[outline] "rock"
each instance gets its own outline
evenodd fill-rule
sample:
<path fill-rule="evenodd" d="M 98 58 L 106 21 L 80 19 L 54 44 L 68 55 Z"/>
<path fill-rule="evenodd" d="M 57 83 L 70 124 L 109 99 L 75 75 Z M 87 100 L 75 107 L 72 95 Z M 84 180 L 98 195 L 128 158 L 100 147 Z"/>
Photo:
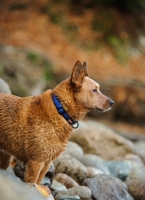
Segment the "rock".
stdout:
<path fill-rule="evenodd" d="M 128 192 L 133 196 L 135 200 L 145 200 L 145 178 L 144 180 L 142 179 L 129 179 L 131 180 L 127 180 L 126 183 L 128 187 Z"/>
<path fill-rule="evenodd" d="M 134 143 L 136 147 L 137 147 L 145 153 L 145 140 L 140 140 Z"/>
<path fill-rule="evenodd" d="M 20 179 L 24 181 L 24 177 L 26 169 L 26 165 L 23 164 L 25 163 L 18 161 L 17 160 L 16 165 L 15 163 L 13 170 L 14 168 L 14 171 L 15 175 L 19 177 Z"/>
<path fill-rule="evenodd" d="M 98 174 L 104 174 L 104 172 L 94 167 L 86 167 L 87 169 L 88 174 L 87 172 L 87 178 L 90 178 Z"/>
<path fill-rule="evenodd" d="M 76 143 L 69 141 L 67 145 L 67 147 L 65 151 L 66 153 L 77 159 L 81 157 L 84 153 L 82 148 Z"/>
<path fill-rule="evenodd" d="M 137 167 L 139 168 L 136 167 L 134 171 L 134 169 L 130 172 L 129 177 L 129 179 L 136 179 L 134 178 L 141 179 L 145 179 L 145 167 Z"/>
<path fill-rule="evenodd" d="M 97 175 L 92 178 L 86 178 L 85 183 L 87 186 L 88 187 L 91 189 L 93 198 L 97 200 L 133 200 L 133 199 L 129 193 L 127 192 L 127 188 L 126 184 L 122 182 L 122 181 L 115 177 L 109 176 L 111 175 L 99 174 L 101 175 Z"/>
<path fill-rule="evenodd" d="M 79 200 L 81 198 L 77 195 L 72 196 L 66 195 L 61 195 L 61 194 L 57 196 L 58 197 L 54 199 L 58 200 L 56 199 L 63 200 Z"/>
<path fill-rule="evenodd" d="M 25 200 L 46 200 L 34 189 L 36 188 L 31 188 L 27 185 L 21 181 L 15 176 L 13 176 L 6 172 L 7 171 L 0 170 L 0 199 L 3 200 L 20 200 L 18 199 Z M 48 200 L 50 198 L 46 199 Z"/>
<path fill-rule="evenodd" d="M 84 121 L 86 122 L 81 121 L 80 124 L 79 128 L 75 130 L 72 134 L 69 140 L 75 142 L 81 146 L 86 154 L 94 154 L 99 156 L 104 159 L 111 160 L 124 159 L 124 157 L 128 154 L 137 154 L 143 158 L 145 162 L 145 156 L 139 151 L 138 151 L 133 143 L 127 139 L 126 139 L 121 136 L 117 135 L 114 131 L 102 124 L 97 122 L 89 121 Z"/>
<path fill-rule="evenodd" d="M 84 154 L 83 156 L 79 158 L 79 161 L 85 165 L 87 167 L 93 167 L 97 168 L 102 171 L 106 174 L 109 174 L 109 171 L 105 164 L 105 161 L 100 157 L 96 155 L 92 154 Z"/>
<path fill-rule="evenodd" d="M 87 187 L 83 186 L 76 186 L 78 187 L 71 188 L 66 191 L 61 191 L 56 194 L 55 199 L 57 200 L 59 199 L 65 195 L 70 196 L 78 195 L 79 196 L 81 200 L 90 200 L 92 195 L 92 194 L 91 190 Z"/>
<path fill-rule="evenodd" d="M 125 156 L 125 160 L 132 161 L 132 162 L 138 164 L 136 165 L 144 166 L 144 165 L 141 159 L 138 155 L 132 154 L 128 154 Z"/>
<path fill-rule="evenodd" d="M 11 91 L 9 86 L 6 81 L 4 81 L 1 77 L 0 80 L 0 93 L 6 93 L 11 94 Z"/>
<path fill-rule="evenodd" d="M 51 185 L 51 189 L 57 191 L 67 191 L 66 187 L 61 183 L 55 180 L 54 179 Z"/>
<path fill-rule="evenodd" d="M 78 183 L 69 176 L 63 173 L 57 173 L 54 178 L 54 180 L 55 180 L 61 183 L 67 187 L 65 188 L 70 188 L 74 187 L 79 186 Z"/>
<path fill-rule="evenodd" d="M 55 161 L 54 159 L 54 164 L 56 172 L 57 173 L 64 173 L 68 175 L 80 184 L 82 184 L 84 180 L 85 179 L 87 174 L 87 170 L 85 166 L 80 162 L 76 159 L 65 153 L 62 153 Z"/>
<path fill-rule="evenodd" d="M 110 173 L 110 175 L 117 177 L 122 180 L 125 181 L 129 175 L 132 169 L 132 163 L 128 161 L 118 161 L 112 160 L 114 161 L 106 161 L 106 168 L 107 166 Z"/>
<path fill-rule="evenodd" d="M 128 161 L 126 156 L 126 160 L 105 160 L 101 158 L 98 156 L 91 154 L 84 154 L 79 160 L 87 167 L 94 167 L 100 170 L 106 174 L 109 174 L 113 176 L 117 177 L 123 181 L 127 179 L 129 175 L 132 171 L 136 171 L 136 169 L 137 169 L 144 166 L 145 165 L 141 162 L 143 161 L 138 162 L 135 160 L 131 160 L 131 157 L 129 157 L 128 156 Z M 134 159 L 136 158 L 137 160 L 140 159 L 140 158 L 136 156 Z M 129 159 L 130 158 L 130 161 Z"/>

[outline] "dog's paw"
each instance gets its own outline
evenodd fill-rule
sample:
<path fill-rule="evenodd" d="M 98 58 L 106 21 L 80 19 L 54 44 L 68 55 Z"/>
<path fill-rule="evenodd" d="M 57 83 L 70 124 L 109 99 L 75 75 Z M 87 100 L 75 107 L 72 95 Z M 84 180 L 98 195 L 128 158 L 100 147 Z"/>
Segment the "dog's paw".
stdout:
<path fill-rule="evenodd" d="M 39 185 L 38 185 L 35 183 L 34 185 L 36 189 L 42 196 L 47 198 L 50 197 L 51 193 L 51 191 L 47 186 Z"/>

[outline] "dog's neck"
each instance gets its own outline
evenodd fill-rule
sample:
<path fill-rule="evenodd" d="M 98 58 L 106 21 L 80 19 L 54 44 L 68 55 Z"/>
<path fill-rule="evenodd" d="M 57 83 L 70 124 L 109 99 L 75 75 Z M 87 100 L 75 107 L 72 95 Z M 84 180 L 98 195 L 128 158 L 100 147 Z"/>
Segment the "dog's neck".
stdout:
<path fill-rule="evenodd" d="M 72 127 L 73 128 L 75 129 L 78 128 L 79 124 L 78 125 L 78 121 L 73 120 L 68 114 L 65 110 L 60 102 L 58 97 L 53 94 L 52 95 L 52 99 L 55 106 L 59 114 L 63 116 L 63 117 Z"/>
<path fill-rule="evenodd" d="M 81 120 L 89 111 L 90 110 L 86 109 L 77 102 L 76 101 L 73 96 L 72 90 L 70 85 L 69 83 L 70 79 L 68 79 L 62 82 L 53 89 L 52 93 L 58 97 L 60 102 L 65 110 L 70 116 L 74 121 Z"/>

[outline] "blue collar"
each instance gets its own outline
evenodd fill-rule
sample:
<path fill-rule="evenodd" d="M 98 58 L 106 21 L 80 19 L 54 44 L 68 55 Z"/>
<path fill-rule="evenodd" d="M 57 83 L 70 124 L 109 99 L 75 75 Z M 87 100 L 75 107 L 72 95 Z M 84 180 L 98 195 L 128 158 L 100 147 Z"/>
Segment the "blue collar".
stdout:
<path fill-rule="evenodd" d="M 63 116 L 63 117 L 72 127 L 73 128 L 75 129 L 78 128 L 79 124 L 78 121 L 74 121 L 67 113 L 60 102 L 58 98 L 58 97 L 53 94 L 52 93 L 52 98 L 56 108 L 59 114 Z M 76 126 L 73 125 L 77 124 L 76 125 Z"/>

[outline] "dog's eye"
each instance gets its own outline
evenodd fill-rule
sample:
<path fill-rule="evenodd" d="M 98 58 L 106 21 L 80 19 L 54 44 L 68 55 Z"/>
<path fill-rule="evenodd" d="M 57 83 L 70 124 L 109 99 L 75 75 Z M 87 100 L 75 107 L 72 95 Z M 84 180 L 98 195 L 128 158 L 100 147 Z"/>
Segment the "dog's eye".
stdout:
<path fill-rule="evenodd" d="M 97 92 L 97 89 L 93 89 L 93 92 Z"/>

